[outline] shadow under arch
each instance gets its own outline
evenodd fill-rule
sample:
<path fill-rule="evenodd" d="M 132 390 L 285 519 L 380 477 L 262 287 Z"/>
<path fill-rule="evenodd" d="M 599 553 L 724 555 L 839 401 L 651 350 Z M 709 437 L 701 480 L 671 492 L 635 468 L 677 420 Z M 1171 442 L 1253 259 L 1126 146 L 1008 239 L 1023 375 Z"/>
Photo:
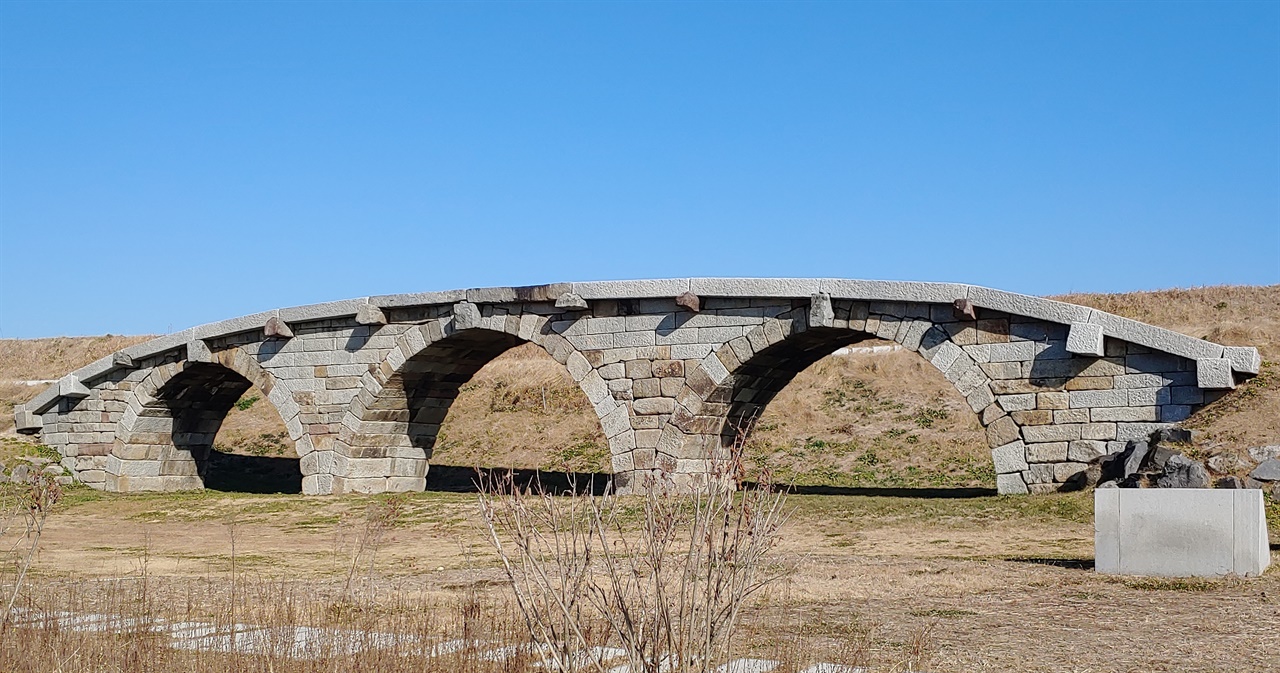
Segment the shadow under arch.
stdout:
<path fill-rule="evenodd" d="M 236 348 L 215 352 L 215 362 L 178 362 L 157 366 L 132 390 L 107 465 L 107 491 L 168 491 L 206 488 L 229 491 L 301 493 L 302 475 L 299 460 L 225 454 L 214 449 L 214 441 L 229 411 L 251 386 L 257 386 L 267 397 L 267 401 L 285 424 L 299 413 L 294 402 L 277 387 L 274 378 L 252 358 Z M 297 454 L 305 454 L 306 436 L 290 432 Z"/>
<path fill-rule="evenodd" d="M 428 469 L 440 428 L 464 384 L 471 380 L 480 369 L 505 352 L 524 343 L 534 343 L 565 368 L 588 399 L 611 444 L 634 442 L 626 407 L 613 398 L 604 380 L 581 353 L 552 329 L 546 317 L 510 319 L 507 315 L 481 319 L 481 324 L 458 329 L 452 316 L 416 325 L 397 338 L 397 345 L 383 362 L 362 378 L 362 389 L 349 406 L 334 447 L 333 470 L 333 492 L 420 491 L 426 489 Z"/>

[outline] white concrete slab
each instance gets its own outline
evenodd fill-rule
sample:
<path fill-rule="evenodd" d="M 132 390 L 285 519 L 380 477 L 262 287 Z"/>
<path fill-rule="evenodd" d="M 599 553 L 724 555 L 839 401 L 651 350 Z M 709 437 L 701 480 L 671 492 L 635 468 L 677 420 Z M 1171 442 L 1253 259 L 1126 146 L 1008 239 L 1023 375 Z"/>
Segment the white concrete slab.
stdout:
<path fill-rule="evenodd" d="M 1095 568 L 1098 573 L 1177 577 L 1258 576 L 1271 564 L 1262 492 L 1256 489 L 1126 489 L 1108 488 L 1095 490 Z"/>

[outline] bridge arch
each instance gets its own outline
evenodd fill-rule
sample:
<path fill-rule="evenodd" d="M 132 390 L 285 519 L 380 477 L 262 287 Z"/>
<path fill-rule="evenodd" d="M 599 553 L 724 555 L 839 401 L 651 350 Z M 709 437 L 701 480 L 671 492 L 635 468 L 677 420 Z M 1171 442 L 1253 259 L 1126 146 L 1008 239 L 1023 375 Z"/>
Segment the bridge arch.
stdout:
<path fill-rule="evenodd" d="M 732 448 L 745 440 L 766 406 L 802 371 L 841 347 L 876 338 L 894 341 L 934 365 L 966 401 L 986 431 L 986 438 L 998 471 L 1000 492 L 1027 492 L 1025 452 L 1020 423 L 997 400 L 990 377 L 979 360 L 989 360 L 989 344 L 1009 340 L 1009 316 L 964 322 L 951 315 L 952 307 L 909 303 L 836 301 L 826 306 L 824 298 L 814 297 L 815 302 L 764 322 L 741 337 L 726 342 L 689 371 L 670 424 L 664 429 L 657 447 L 657 468 L 677 474 L 708 473 L 713 461 L 727 459 Z M 1036 326 L 1031 332 L 1049 342 L 1051 328 Z M 965 350 L 957 341 L 976 346 L 982 340 L 983 348 Z"/>
<path fill-rule="evenodd" d="M 606 382 L 585 355 L 552 329 L 552 323 L 544 316 L 527 314 L 520 316 L 498 314 L 470 320 L 451 315 L 427 321 L 400 334 L 386 358 L 361 378 L 361 387 L 344 414 L 328 464 L 332 477 L 328 492 L 422 491 L 439 430 L 459 391 L 481 368 L 503 353 L 525 342 L 538 345 L 567 371 L 590 402 L 614 454 L 634 447 L 634 435 L 626 406 L 613 397 Z"/>
<path fill-rule="evenodd" d="M 290 423 L 299 413 L 298 406 L 285 388 L 251 356 L 236 347 L 212 352 L 212 362 L 179 361 L 155 366 L 126 396 L 124 411 L 116 427 L 115 439 L 106 462 L 106 491 L 156 490 L 167 491 L 203 488 L 210 455 L 216 435 L 231 408 L 252 385 L 266 393 L 268 402 L 285 423 L 299 456 L 305 456 L 310 450 L 310 439 L 297 423 Z"/>

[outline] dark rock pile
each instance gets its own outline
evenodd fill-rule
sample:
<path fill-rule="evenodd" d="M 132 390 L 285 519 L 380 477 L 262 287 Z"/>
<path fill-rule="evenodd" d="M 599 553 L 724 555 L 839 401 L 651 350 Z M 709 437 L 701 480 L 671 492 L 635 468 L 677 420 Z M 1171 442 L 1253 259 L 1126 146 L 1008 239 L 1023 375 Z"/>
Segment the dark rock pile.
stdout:
<path fill-rule="evenodd" d="M 1249 456 L 1260 463 L 1244 478 L 1228 474 L 1215 479 L 1213 473 L 1221 474 L 1246 469 L 1252 464 L 1237 456 L 1225 453 L 1211 457 L 1207 465 L 1186 456 L 1181 452 L 1191 446 L 1192 436 L 1190 431 L 1179 429 L 1164 429 L 1153 433 L 1147 439 L 1129 441 L 1121 452 L 1096 457 L 1090 461 L 1086 470 L 1078 475 L 1074 487 L 1079 488 L 1211 488 L 1258 488 L 1268 491 L 1280 492 L 1280 446 L 1250 449 Z"/>
<path fill-rule="evenodd" d="M 1086 471 L 1082 473 L 1083 487 L 1162 488 L 1204 488 L 1212 486 L 1210 474 L 1204 465 L 1185 456 L 1179 450 L 1179 445 L 1185 446 L 1191 442 L 1190 431 L 1178 429 L 1165 429 L 1153 433 L 1145 440 L 1132 440 L 1127 443 L 1125 449 L 1117 453 L 1100 456 L 1091 461 Z"/>

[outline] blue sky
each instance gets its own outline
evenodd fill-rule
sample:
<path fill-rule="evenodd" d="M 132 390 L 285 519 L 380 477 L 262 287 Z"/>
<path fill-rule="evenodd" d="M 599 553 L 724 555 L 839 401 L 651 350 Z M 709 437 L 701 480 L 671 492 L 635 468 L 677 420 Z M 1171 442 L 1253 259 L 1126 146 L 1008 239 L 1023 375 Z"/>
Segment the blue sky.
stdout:
<path fill-rule="evenodd" d="M 552 281 L 683 276 L 807 276 L 961 281 L 1034 294 L 1280 282 L 1280 3 L 40 3 L 0 2 L 0 337 L 161 332 L 270 308 L 365 295 Z"/>

